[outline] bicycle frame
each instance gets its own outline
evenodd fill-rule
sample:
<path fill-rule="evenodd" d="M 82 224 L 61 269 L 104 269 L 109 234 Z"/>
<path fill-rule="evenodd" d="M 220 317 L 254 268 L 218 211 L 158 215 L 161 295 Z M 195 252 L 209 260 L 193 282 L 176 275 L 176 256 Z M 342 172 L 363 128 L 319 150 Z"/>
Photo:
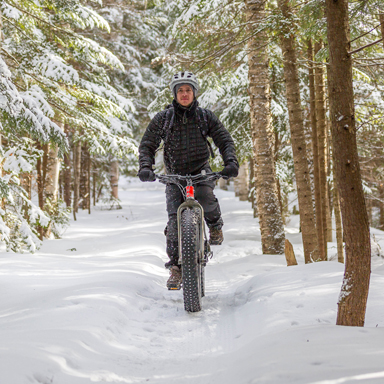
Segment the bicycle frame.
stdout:
<path fill-rule="evenodd" d="M 156 177 L 162 184 L 174 184 L 179 186 L 186 200 L 179 206 L 177 214 L 179 251 L 179 264 L 182 264 L 181 240 L 180 237 L 180 222 L 181 212 L 186 209 L 199 209 L 201 214 L 200 219 L 200 250 L 199 261 L 205 265 L 207 260 L 211 253 L 210 247 L 205 245 L 205 231 L 204 212 L 203 208 L 194 197 L 194 188 L 193 184 L 197 184 L 204 181 L 214 181 L 222 177 L 220 172 L 207 173 L 203 170 L 202 173 L 194 176 L 188 175 L 184 176 L 178 175 L 156 175 Z M 181 183 L 182 181 L 186 181 L 187 185 L 184 187 Z M 207 256 L 205 257 L 206 252 Z"/>
<path fill-rule="evenodd" d="M 183 290 L 184 304 L 184 309 L 189 312 L 197 312 L 201 310 L 201 300 L 205 295 L 205 274 L 204 269 L 208 260 L 212 255 L 208 241 L 205 235 L 205 231 L 204 212 L 203 208 L 194 197 L 194 189 L 193 184 L 197 184 L 206 181 L 215 180 L 221 177 L 221 173 L 210 173 L 210 175 L 203 171 L 201 175 L 189 175 L 185 176 L 177 175 L 156 175 L 157 180 L 165 184 L 176 184 L 180 189 L 183 195 L 185 201 L 179 206 L 177 214 L 179 259 L 178 261 L 181 271 L 181 282 Z M 179 284 L 177 289 L 181 289 Z"/>

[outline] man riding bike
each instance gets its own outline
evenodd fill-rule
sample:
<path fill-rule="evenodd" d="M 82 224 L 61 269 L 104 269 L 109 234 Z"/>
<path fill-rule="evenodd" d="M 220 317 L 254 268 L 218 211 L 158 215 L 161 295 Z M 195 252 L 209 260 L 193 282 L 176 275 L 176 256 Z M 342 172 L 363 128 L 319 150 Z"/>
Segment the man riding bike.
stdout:
<path fill-rule="evenodd" d="M 202 170 L 210 172 L 209 158 L 212 150 L 206 136 L 211 137 L 214 143 L 218 148 L 223 159 L 225 166 L 221 173 L 226 178 L 237 177 L 239 165 L 236 156 L 234 142 L 229 133 L 214 113 L 207 109 L 200 108 L 196 97 L 199 90 L 199 85 L 195 76 L 190 72 L 178 72 L 172 78 L 170 85 L 174 98 L 172 104 L 162 111 L 156 114 L 149 124 L 144 134 L 139 147 L 139 160 L 140 168 L 138 174 L 141 181 L 155 181 L 155 175 L 151 167 L 155 162 L 155 154 L 163 139 L 164 145 L 164 162 L 167 174 L 190 175 L 200 174 Z M 167 244 L 166 249 L 169 259 L 165 265 L 170 271 L 170 277 L 166 286 L 181 286 L 181 271 L 178 265 L 178 243 L 177 210 L 184 200 L 183 196 L 177 185 L 169 184 L 166 188 L 166 200 L 168 219 L 166 230 Z M 210 233 L 210 245 L 220 245 L 223 241 L 222 227 L 223 223 L 219 203 L 213 192 L 215 182 L 204 182 L 195 187 L 195 197 L 204 209 L 204 218 Z"/>

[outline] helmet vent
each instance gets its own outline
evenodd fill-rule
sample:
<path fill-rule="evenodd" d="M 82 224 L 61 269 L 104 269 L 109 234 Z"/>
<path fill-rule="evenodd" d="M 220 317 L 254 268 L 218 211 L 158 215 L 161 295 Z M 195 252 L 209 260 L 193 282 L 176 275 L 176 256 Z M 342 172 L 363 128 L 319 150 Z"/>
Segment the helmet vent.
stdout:
<path fill-rule="evenodd" d="M 176 85 L 181 84 L 188 84 L 192 86 L 198 93 L 199 89 L 199 85 L 198 81 L 196 77 L 192 72 L 185 71 L 183 72 L 179 72 L 174 74 L 171 81 L 170 86 L 171 91 L 174 93 Z"/>

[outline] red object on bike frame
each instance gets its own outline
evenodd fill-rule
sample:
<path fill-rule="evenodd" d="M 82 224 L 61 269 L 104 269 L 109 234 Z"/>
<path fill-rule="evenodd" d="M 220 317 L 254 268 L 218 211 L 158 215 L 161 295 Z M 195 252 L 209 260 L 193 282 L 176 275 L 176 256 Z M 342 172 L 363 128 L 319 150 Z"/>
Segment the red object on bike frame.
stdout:
<path fill-rule="evenodd" d="M 189 198 L 194 198 L 194 187 L 192 186 L 186 186 L 186 197 Z"/>

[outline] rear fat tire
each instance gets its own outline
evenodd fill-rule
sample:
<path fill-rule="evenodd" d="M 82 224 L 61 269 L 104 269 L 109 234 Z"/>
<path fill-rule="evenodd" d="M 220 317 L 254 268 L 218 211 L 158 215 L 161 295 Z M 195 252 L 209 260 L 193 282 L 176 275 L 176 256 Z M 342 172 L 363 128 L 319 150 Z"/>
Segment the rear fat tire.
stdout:
<path fill-rule="evenodd" d="M 200 234 L 199 228 L 201 221 L 201 211 L 198 209 L 189 209 L 187 208 L 181 212 L 181 223 L 180 228 L 182 260 L 182 281 L 184 301 L 184 307 L 187 312 L 197 312 L 201 310 L 201 299 L 203 295 L 202 288 L 202 272 L 203 268 L 199 262 Z"/>

